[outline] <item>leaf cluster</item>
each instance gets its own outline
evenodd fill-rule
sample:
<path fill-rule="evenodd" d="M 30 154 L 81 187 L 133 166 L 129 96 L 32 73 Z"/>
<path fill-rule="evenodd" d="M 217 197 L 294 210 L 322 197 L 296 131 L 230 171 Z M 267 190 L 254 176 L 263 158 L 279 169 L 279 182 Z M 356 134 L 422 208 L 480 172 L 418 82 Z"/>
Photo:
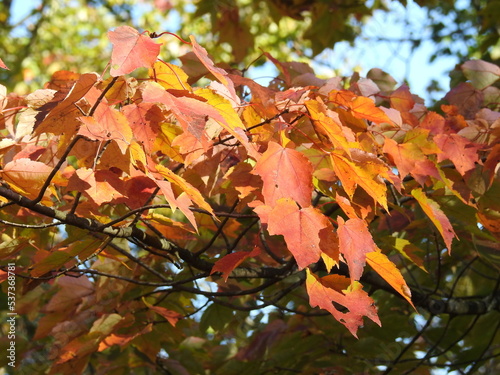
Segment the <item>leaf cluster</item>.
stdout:
<path fill-rule="evenodd" d="M 192 36 L 182 67 L 159 60 L 162 49 L 156 34 L 142 33 L 126 25 L 107 33 L 112 46 L 109 75 L 57 71 L 44 88 L 22 97 L 2 89 L 0 127 L 0 213 L 2 243 L 0 247 L 2 299 L 8 301 L 8 275 L 16 273 L 16 312 L 20 315 L 17 348 L 19 372 L 35 368 L 50 374 L 69 373 L 259 373 L 288 371 L 306 373 L 370 373 L 384 366 L 386 372 L 411 373 L 418 368 L 476 369 L 492 367 L 498 354 L 499 268 L 499 109 L 499 67 L 481 60 L 469 61 L 460 67 L 465 80 L 450 91 L 438 112 L 427 109 L 419 98 L 376 68 L 365 77 L 319 79 L 307 64 L 284 62 L 265 54 L 281 73 L 267 88 L 237 72 L 219 68 Z"/>

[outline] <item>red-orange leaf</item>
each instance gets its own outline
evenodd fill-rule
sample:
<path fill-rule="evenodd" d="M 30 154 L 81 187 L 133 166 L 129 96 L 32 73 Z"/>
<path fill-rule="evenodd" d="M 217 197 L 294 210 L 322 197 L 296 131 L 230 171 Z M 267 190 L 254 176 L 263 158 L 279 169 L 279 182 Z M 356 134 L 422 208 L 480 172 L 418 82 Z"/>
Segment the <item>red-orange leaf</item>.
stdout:
<path fill-rule="evenodd" d="M 444 152 L 438 154 L 438 162 L 448 159 L 452 161 L 459 173 L 463 175 L 468 171 L 475 168 L 475 164 L 479 159 L 478 152 L 477 152 L 480 146 L 474 144 L 465 138 L 457 134 L 440 134 L 433 137 L 438 147 Z"/>
<path fill-rule="evenodd" d="M 423 210 L 439 231 L 444 240 L 449 253 L 451 252 L 452 241 L 454 237 L 459 238 L 454 231 L 449 220 L 440 208 L 438 204 L 434 201 L 427 197 L 425 193 L 420 189 L 414 189 L 411 193 L 417 201 Z"/>
<path fill-rule="evenodd" d="M 132 139 L 132 131 L 126 117 L 122 113 L 106 104 L 102 103 L 98 108 L 93 117 L 87 116 L 81 117 L 79 118 L 82 123 L 78 133 L 92 140 L 101 140 L 99 141 L 114 140 L 117 144 L 124 155 L 125 152 Z"/>
<path fill-rule="evenodd" d="M 222 126 L 233 136 L 244 145 L 251 156 L 255 158 L 257 154 L 253 145 L 249 144 L 248 139 L 244 132 L 243 125 L 241 120 L 231 121 L 232 116 L 229 110 L 232 107 L 227 108 L 228 104 L 217 100 L 212 97 L 208 96 L 208 103 L 206 102 L 189 97 L 176 97 L 167 91 L 157 83 L 150 82 L 143 91 L 143 99 L 147 102 L 159 102 L 164 104 L 170 110 L 171 110 L 185 131 L 191 133 L 207 150 L 209 146 L 208 142 L 209 137 L 205 128 L 209 117 L 215 120 Z"/>
<path fill-rule="evenodd" d="M 156 306 L 149 303 L 147 301 L 145 298 L 142 298 L 143 301 L 149 309 L 157 313 L 165 318 L 171 325 L 175 327 L 176 324 L 179 320 L 183 318 L 183 315 L 177 312 L 160 306 Z"/>
<path fill-rule="evenodd" d="M 140 67 L 151 67 L 156 60 L 159 53 L 161 44 L 157 44 L 147 35 L 141 34 L 133 28 L 128 26 L 121 26 L 112 31 L 108 32 L 108 37 L 113 45 L 110 75 L 114 77 L 127 74 Z"/>
<path fill-rule="evenodd" d="M 116 174 L 107 170 L 99 170 L 94 172 L 92 169 L 85 168 L 81 168 L 75 171 L 68 184 L 68 189 L 80 191 L 92 200 L 98 206 L 104 203 L 109 202 L 116 198 L 122 198 L 123 196 L 120 192 L 123 188 L 123 184 Z"/>
<path fill-rule="evenodd" d="M 386 255 L 379 251 L 375 251 L 366 254 L 366 259 L 369 265 L 383 278 L 415 308 L 411 300 L 411 291 L 407 285 L 401 273 L 394 263 L 390 261 Z"/>
<path fill-rule="evenodd" d="M 351 334 L 357 338 L 357 329 L 363 325 L 363 317 L 365 316 L 369 318 L 380 326 L 381 325 L 374 302 L 362 288 L 361 284 L 357 282 L 353 282 L 349 288 L 342 290 L 346 284 L 346 280 L 342 276 L 334 275 L 318 278 L 306 268 L 306 286 L 309 297 L 309 302 L 312 307 L 317 306 L 330 312 L 340 323 L 344 324 Z M 347 308 L 347 312 L 341 312 L 336 309 L 332 302 L 339 304 Z"/>
<path fill-rule="evenodd" d="M 417 162 L 427 160 L 425 156 L 417 145 L 411 142 L 399 144 L 391 138 L 386 138 L 384 142 L 383 151 L 384 153 L 388 154 L 397 168 L 401 177 L 403 178 L 413 171 Z"/>
<path fill-rule="evenodd" d="M 339 244 L 340 252 L 346 260 L 349 268 L 351 280 L 359 280 L 363 272 L 366 261 L 366 254 L 370 252 L 377 251 L 377 247 L 373 240 L 372 236 L 368 230 L 366 222 L 358 218 L 349 218 L 346 223 L 339 215 L 338 220 L 339 226 L 337 232 L 339 239 Z"/>
<path fill-rule="evenodd" d="M 358 96 L 351 92 L 346 90 L 341 90 L 339 91 L 332 91 L 329 96 L 331 101 L 344 107 L 350 110 L 354 117 L 361 119 L 365 119 L 377 123 L 392 123 L 389 117 L 380 108 L 376 107 L 374 101 L 368 97 Z"/>
<path fill-rule="evenodd" d="M 252 251 L 248 252 L 244 251 L 240 251 L 235 253 L 231 253 L 226 255 L 220 259 L 216 261 L 211 271 L 210 275 L 211 275 L 217 272 L 221 272 L 224 279 L 226 281 L 233 270 L 239 266 L 246 259 L 251 257 L 255 257 L 260 254 L 261 250 L 256 246 Z"/>
<path fill-rule="evenodd" d="M 313 168 L 307 157 L 298 151 L 284 147 L 274 142 L 269 142 L 269 147 L 258 161 L 252 173 L 259 175 L 264 182 L 262 191 L 267 205 L 273 206 L 278 199 L 287 197 L 293 199 L 302 207 L 310 206 L 313 188 L 312 179 Z"/>
<path fill-rule="evenodd" d="M 100 352 L 114 345 L 124 346 L 137 337 L 152 331 L 153 324 L 147 324 L 141 331 L 134 333 L 121 335 L 113 333 L 100 342 L 98 350 Z"/>
<path fill-rule="evenodd" d="M 338 251 L 337 244 L 331 233 L 333 233 L 333 227 L 327 218 L 317 209 L 311 206 L 299 209 L 296 203 L 289 198 L 283 198 L 278 200 L 272 210 L 263 213 L 267 220 L 269 233 L 273 235 L 283 235 L 288 249 L 293 255 L 300 269 L 318 261 L 322 253 L 326 254 L 335 261 L 338 259 Z"/>

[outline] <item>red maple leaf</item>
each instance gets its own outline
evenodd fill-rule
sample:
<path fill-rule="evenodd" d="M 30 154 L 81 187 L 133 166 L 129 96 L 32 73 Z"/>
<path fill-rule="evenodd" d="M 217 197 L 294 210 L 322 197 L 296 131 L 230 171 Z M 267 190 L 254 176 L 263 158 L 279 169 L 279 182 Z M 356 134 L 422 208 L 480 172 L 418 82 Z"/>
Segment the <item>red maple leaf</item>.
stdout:
<path fill-rule="evenodd" d="M 110 75 L 114 77 L 127 74 L 140 67 L 151 67 L 157 59 L 160 49 L 161 44 L 157 44 L 147 35 L 141 34 L 133 28 L 128 26 L 121 26 L 112 31 L 108 32 L 108 37 L 113 45 Z"/>

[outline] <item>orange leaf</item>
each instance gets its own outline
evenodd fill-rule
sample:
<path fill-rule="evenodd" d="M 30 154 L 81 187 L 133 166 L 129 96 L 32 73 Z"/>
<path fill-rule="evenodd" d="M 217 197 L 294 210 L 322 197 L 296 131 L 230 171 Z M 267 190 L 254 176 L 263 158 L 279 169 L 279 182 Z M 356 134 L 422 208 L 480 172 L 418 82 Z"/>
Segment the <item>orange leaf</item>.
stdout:
<path fill-rule="evenodd" d="M 415 308 L 411 300 L 411 290 L 407 285 L 401 273 L 394 263 L 390 261 L 386 255 L 379 251 L 375 251 L 366 254 L 366 259 L 369 265 L 390 285 L 399 293 Z"/>
<path fill-rule="evenodd" d="M 368 160 L 364 162 L 364 166 L 360 167 L 341 155 L 336 153 L 331 153 L 330 156 L 331 157 L 334 171 L 342 183 L 343 188 L 352 200 L 355 190 L 358 185 L 362 187 L 374 200 L 378 202 L 387 210 L 387 187 L 383 180 L 379 176 L 387 173 L 387 168 L 382 164 L 373 163 Z"/>
<path fill-rule="evenodd" d="M 61 349 L 60 354 L 56 362 L 58 364 L 64 363 L 74 359 L 84 357 L 99 349 L 100 341 L 108 337 L 124 318 L 117 314 L 113 313 L 114 314 L 105 314 L 98 318 L 93 324 L 91 329 L 88 334 L 83 335 L 76 338 L 71 341 Z"/>
<path fill-rule="evenodd" d="M 211 275 L 217 272 L 221 272 L 224 279 L 227 283 L 227 280 L 232 271 L 239 266 L 242 262 L 248 258 L 258 256 L 261 252 L 260 248 L 256 247 L 250 252 L 242 251 L 228 254 L 216 261 L 211 271 L 210 275 Z"/>
<path fill-rule="evenodd" d="M 159 102 L 164 104 L 170 110 L 171 110 L 181 125 L 185 132 L 192 134 L 202 144 L 205 149 L 209 148 L 208 142 L 209 138 L 205 129 L 208 119 L 212 118 L 227 130 L 233 136 L 244 145 L 251 156 L 256 158 L 258 155 L 253 146 L 249 144 L 248 138 L 244 133 L 244 127 L 239 117 L 236 123 L 232 121 L 235 117 L 230 115 L 229 109 L 234 112 L 228 103 L 218 96 L 211 94 L 209 98 L 209 103 L 189 97 L 177 97 L 171 94 L 158 84 L 153 82 L 149 82 L 143 92 L 143 99 L 147 102 Z M 222 105 L 222 109 L 217 108 Z"/>
<path fill-rule="evenodd" d="M 108 37 L 113 46 L 111 61 L 111 66 L 110 75 L 114 77 L 127 74 L 140 67 L 151 67 L 156 60 L 160 50 L 161 43 L 157 44 L 148 36 L 140 33 L 132 27 L 126 26 L 121 26 L 112 31 L 108 32 Z"/>
<path fill-rule="evenodd" d="M 80 76 L 78 80 L 73 86 L 69 92 L 63 100 L 55 103 L 50 102 L 40 108 L 41 112 L 37 116 L 37 121 L 35 124 L 34 135 L 39 135 L 46 132 L 58 135 L 63 134 L 72 134 L 72 126 L 76 127 L 78 122 L 76 119 L 81 113 L 74 104 L 84 97 L 93 87 L 99 77 L 96 73 L 88 73 Z M 51 109 L 46 113 L 42 110 L 45 106 Z M 56 104 L 53 109 L 50 107 Z M 44 119 L 39 121 L 39 117 Z M 58 98 L 57 94 L 54 99 Z M 60 120 L 64 117 L 64 121 Z"/>
<path fill-rule="evenodd" d="M 361 284 L 357 282 L 353 282 L 349 288 L 345 290 L 341 290 L 346 284 L 346 280 L 342 276 L 334 275 L 318 278 L 306 268 L 306 286 L 311 307 L 317 306 L 330 312 L 336 320 L 345 325 L 352 335 L 357 338 L 357 329 L 363 325 L 363 316 L 366 316 L 380 326 L 381 325 L 374 302 L 362 288 Z M 337 310 L 332 303 L 332 301 L 349 309 L 345 313 Z"/>
<path fill-rule="evenodd" d="M 449 220 L 440 208 L 440 206 L 434 201 L 427 197 L 420 187 L 419 189 L 414 189 L 411 193 L 426 214 L 436 227 L 440 233 L 444 240 L 449 254 L 451 251 L 451 247 L 453 238 L 456 237 L 458 240 L 458 237 L 454 231 Z"/>
<path fill-rule="evenodd" d="M 312 177 L 313 167 L 307 157 L 298 151 L 288 148 L 284 148 L 277 143 L 273 142 L 269 142 L 268 148 L 257 162 L 255 167 L 252 173 L 260 176 L 264 182 L 262 192 L 265 199 L 265 203 L 270 206 L 274 206 L 277 200 L 281 198 L 291 198 L 297 202 L 301 207 L 310 207 L 313 188 Z"/>
<path fill-rule="evenodd" d="M 98 140 L 102 141 L 111 140 L 115 140 L 121 151 L 125 153 L 128 146 L 132 139 L 132 131 L 126 117 L 117 110 L 111 107 L 107 103 L 102 102 L 97 109 L 93 117 L 85 116 L 79 118 L 83 125 L 79 129 L 78 134 L 82 135 L 91 140 Z"/>
<path fill-rule="evenodd" d="M 238 195 L 241 200 L 248 196 L 253 192 L 261 188 L 262 184 L 260 177 L 251 173 L 252 167 L 249 163 L 241 162 L 230 168 L 224 177 L 224 179 L 231 181 L 233 187 L 238 191 Z"/>
<path fill-rule="evenodd" d="M 38 196 L 41 188 L 52 170 L 53 169 L 43 163 L 26 158 L 22 158 L 7 163 L 0 172 L 0 177 L 20 193 L 32 199 Z"/>
<path fill-rule="evenodd" d="M 380 108 L 376 107 L 374 101 L 368 97 L 358 96 L 351 92 L 346 90 L 341 90 L 339 91 L 332 91 L 329 96 L 331 101 L 337 104 L 345 107 L 350 110 L 353 116 L 360 119 L 365 119 L 377 123 L 392 123 L 389 117 Z"/>
<path fill-rule="evenodd" d="M 143 301 L 149 309 L 157 313 L 165 318 L 171 325 L 175 327 L 176 323 L 181 319 L 183 318 L 183 315 L 175 311 L 159 306 L 155 306 L 151 304 L 148 303 L 144 297 L 142 299 Z"/>
<path fill-rule="evenodd" d="M 136 333 L 131 334 L 119 335 L 114 333 L 110 335 L 100 342 L 98 350 L 96 350 L 100 352 L 114 345 L 123 346 L 127 344 L 135 338 L 144 334 L 151 332 L 154 324 L 147 324 L 142 330 Z"/>
<path fill-rule="evenodd" d="M 416 162 L 428 160 L 417 145 L 411 142 L 399 144 L 391 138 L 386 138 L 384 142 L 383 152 L 389 155 L 398 170 L 400 177 L 404 177 L 414 170 Z"/>
<path fill-rule="evenodd" d="M 124 196 L 119 192 L 123 190 L 123 182 L 119 179 L 117 175 L 110 171 L 106 170 L 99 170 L 94 172 L 92 169 L 84 168 L 79 168 L 71 177 L 68 184 L 68 189 L 80 191 L 98 205 L 109 202 L 117 198 L 121 198 Z"/>
<path fill-rule="evenodd" d="M 267 220 L 269 233 L 273 235 L 283 235 L 288 249 L 293 255 L 300 269 L 318 261 L 322 253 L 326 254 L 335 261 L 338 259 L 338 250 L 336 238 L 333 233 L 333 227 L 327 218 L 317 209 L 311 206 L 299 209 L 296 203 L 289 198 L 282 198 L 277 201 L 275 207 L 271 211 L 263 213 Z M 259 213 L 258 208 L 255 212 Z"/>
<path fill-rule="evenodd" d="M 401 113 L 402 118 L 404 122 L 413 126 L 417 126 L 419 122 L 415 115 L 409 112 L 415 106 L 415 102 L 411 93 L 406 85 L 402 85 L 401 87 L 396 90 L 390 95 L 390 99 L 391 107 L 397 110 Z"/>
<path fill-rule="evenodd" d="M 335 121 L 331 114 L 327 116 L 327 109 L 325 105 L 317 99 L 318 100 L 309 100 L 304 102 L 311 117 L 314 122 L 315 128 L 318 132 L 327 136 L 332 143 L 332 145 L 345 151 L 350 156 L 350 148 L 349 141 L 354 141 L 355 139 L 352 130 L 341 125 L 340 120 Z M 346 135 L 350 137 L 348 141 Z M 338 116 L 334 111 L 334 114 Z"/>
<path fill-rule="evenodd" d="M 174 213 L 178 207 L 183 214 L 184 214 L 193 227 L 197 232 L 197 224 L 193 213 L 190 209 L 192 202 L 190 198 L 186 194 L 182 194 L 177 198 L 175 198 L 172 188 L 171 181 L 155 180 L 155 182 L 160 189 L 171 208 Z"/>
<path fill-rule="evenodd" d="M 146 152 L 151 153 L 156 139 L 161 128 L 160 127 L 161 122 L 164 121 L 160 108 L 152 103 L 140 102 L 142 103 L 128 105 L 120 109 L 127 119 L 134 136 L 137 141 L 138 141 L 143 145 Z"/>
<path fill-rule="evenodd" d="M 364 221 L 358 218 L 351 218 L 344 222 L 343 218 L 339 216 L 338 221 L 339 226 L 337 232 L 339 239 L 339 250 L 346 260 L 349 268 L 350 276 L 352 281 L 359 280 L 363 272 L 366 261 L 366 254 L 377 250 L 377 247 L 373 240 L 372 236 L 368 230 L 367 225 Z"/>

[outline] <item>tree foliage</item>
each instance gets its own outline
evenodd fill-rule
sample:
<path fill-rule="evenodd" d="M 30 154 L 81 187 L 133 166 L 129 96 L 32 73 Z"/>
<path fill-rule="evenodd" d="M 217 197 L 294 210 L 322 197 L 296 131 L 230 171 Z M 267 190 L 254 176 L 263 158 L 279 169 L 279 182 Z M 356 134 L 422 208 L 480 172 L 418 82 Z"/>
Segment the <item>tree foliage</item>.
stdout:
<path fill-rule="evenodd" d="M 386 373 L 426 373 L 435 368 L 493 371 L 498 352 L 499 272 L 499 89 L 500 67 L 477 59 L 461 65 L 462 81 L 447 94 L 439 112 L 428 110 L 419 99 L 381 70 L 372 69 L 366 77 L 319 79 L 307 64 L 281 61 L 265 53 L 282 73 L 265 88 L 237 71 L 229 72 L 216 65 L 192 36 L 181 67 L 161 60 L 161 35 L 121 26 L 107 34 L 112 46 L 109 74 L 56 71 L 45 87 L 25 96 L 1 91 L 1 259 L 2 300 L 10 302 L 9 275 L 15 273 L 16 303 L 5 305 L 17 313 L 16 369 L 21 373 L 168 373 L 172 374 L 293 372 L 309 374 L 378 372 L 381 365 Z M 0 341 L 4 354 L 10 343 L 5 335 Z"/>

